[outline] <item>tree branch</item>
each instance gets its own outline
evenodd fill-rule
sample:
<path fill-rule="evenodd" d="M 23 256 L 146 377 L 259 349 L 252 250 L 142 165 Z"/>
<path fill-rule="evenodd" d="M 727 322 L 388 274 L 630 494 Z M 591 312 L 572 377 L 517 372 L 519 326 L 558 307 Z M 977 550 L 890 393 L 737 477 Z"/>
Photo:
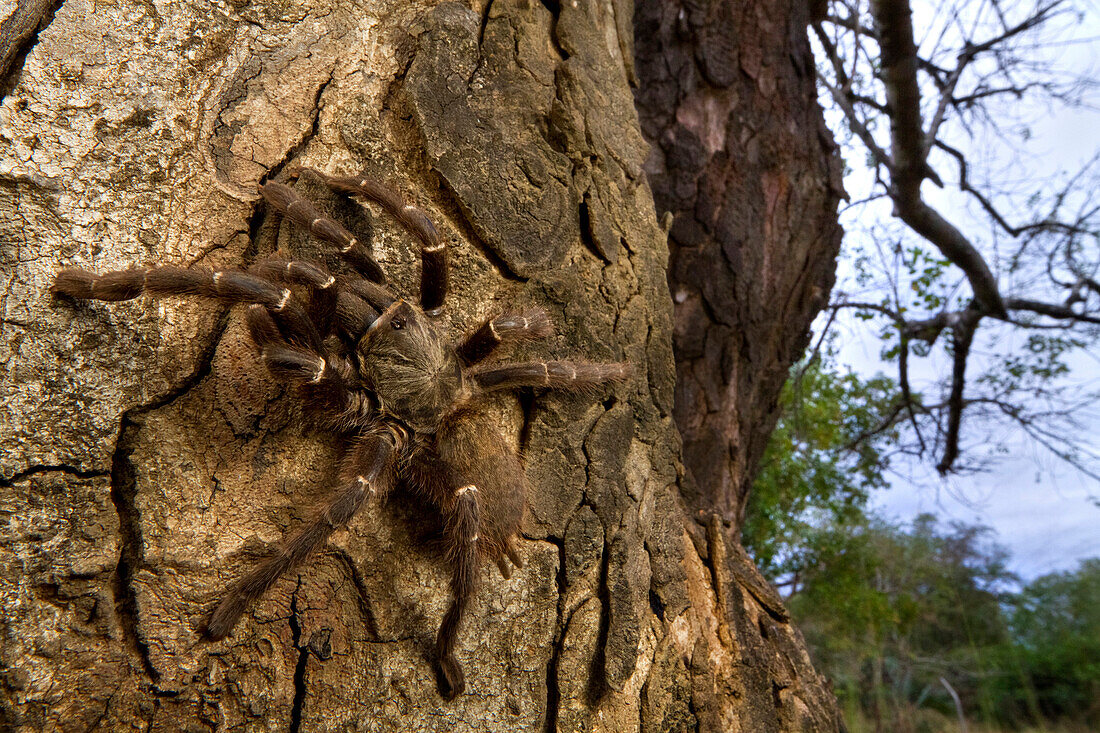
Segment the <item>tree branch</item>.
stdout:
<path fill-rule="evenodd" d="M 937 247 L 943 255 L 965 273 L 977 299 L 989 314 L 1005 317 L 1005 310 L 996 281 L 983 257 L 966 237 L 953 225 L 923 201 L 920 191 L 921 182 L 931 174 L 926 162 L 927 149 L 921 127 L 920 92 L 917 77 L 917 48 L 914 40 L 911 11 L 908 0 L 872 0 L 871 5 L 877 31 L 881 40 L 882 74 L 891 121 L 892 163 L 891 195 L 895 203 L 897 215 L 915 231 Z"/>
<path fill-rule="evenodd" d="M 1005 304 L 1009 310 L 1025 310 L 1053 318 L 1095 324 L 1100 324 L 1100 317 L 1083 313 L 1077 313 L 1069 307 L 1021 298 L 1007 298 Z"/>
<path fill-rule="evenodd" d="M 954 354 L 951 389 L 947 404 L 948 410 L 948 417 L 943 456 L 936 469 L 942 474 L 950 473 L 959 453 L 959 441 L 962 412 L 964 408 L 963 394 L 965 385 L 965 372 L 975 329 L 982 316 L 975 311 L 967 311 L 964 316 L 953 329 L 954 341 Z"/>

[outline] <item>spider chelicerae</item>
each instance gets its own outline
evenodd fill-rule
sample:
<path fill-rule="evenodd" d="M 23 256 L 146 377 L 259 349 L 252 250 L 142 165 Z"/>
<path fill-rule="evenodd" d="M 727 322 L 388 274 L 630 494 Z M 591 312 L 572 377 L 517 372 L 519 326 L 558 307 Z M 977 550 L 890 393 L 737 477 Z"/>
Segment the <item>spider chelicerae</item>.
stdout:
<path fill-rule="evenodd" d="M 313 520 L 287 536 L 277 551 L 229 588 L 209 619 L 206 634 L 215 640 L 229 635 L 243 613 L 282 575 L 301 563 L 373 497 L 383 498 L 397 486 L 405 487 L 440 511 L 453 599 L 439 627 L 435 646 L 442 694 L 449 699 L 465 690 L 465 678 L 454 652 L 457 631 L 475 588 L 480 559 L 493 559 L 506 579 L 522 562 L 515 546 L 525 503 L 525 481 L 521 461 L 480 408 L 485 396 L 497 391 L 523 387 L 592 391 L 603 383 L 625 380 L 630 370 L 626 364 L 549 361 L 510 362 L 491 359 L 501 346 L 549 336 L 553 328 L 543 309 L 497 313 L 454 343 L 436 321 L 448 291 L 447 247 L 427 215 L 374 177 L 333 177 L 314 169 L 301 169 L 337 191 L 377 203 L 420 241 L 421 276 L 419 305 L 396 294 L 367 246 L 284 183 L 268 182 L 260 187 L 267 204 L 337 250 L 356 275 L 334 276 L 317 264 L 290 259 L 265 258 L 243 271 L 154 266 L 95 274 L 77 269 L 60 271 L 52 288 L 56 295 L 116 302 L 141 295 L 198 297 L 247 305 L 247 325 L 258 354 L 272 375 L 294 385 L 322 428 L 340 435 L 345 448 L 335 491 Z"/>

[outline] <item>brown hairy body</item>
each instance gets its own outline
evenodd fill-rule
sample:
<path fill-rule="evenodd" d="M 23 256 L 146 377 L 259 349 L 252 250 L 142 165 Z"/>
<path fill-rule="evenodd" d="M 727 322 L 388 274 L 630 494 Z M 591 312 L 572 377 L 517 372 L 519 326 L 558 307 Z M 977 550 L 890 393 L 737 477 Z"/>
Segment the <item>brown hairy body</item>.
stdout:
<path fill-rule="evenodd" d="M 97 274 L 70 268 L 59 273 L 52 290 L 62 297 L 111 301 L 131 299 L 140 295 L 201 297 L 248 305 L 247 325 L 259 356 L 273 376 L 293 384 L 325 430 L 338 434 L 346 444 L 336 490 L 314 519 L 287 537 L 271 557 L 228 588 L 210 618 L 206 633 L 215 640 L 227 636 L 250 606 L 282 575 L 301 563 L 372 498 L 382 499 L 399 486 L 415 492 L 440 512 L 453 598 L 435 640 L 442 694 L 450 699 L 465 690 L 465 678 L 455 655 L 455 636 L 476 585 L 480 560 L 494 560 L 505 577 L 522 564 L 515 545 L 526 501 L 522 462 L 479 408 L 485 396 L 499 390 L 527 387 L 591 391 L 603 383 L 626 379 L 627 365 L 556 361 L 517 363 L 490 359 L 502 345 L 549 336 L 552 325 L 542 309 L 503 313 L 487 319 L 476 330 L 453 343 L 436 323 L 447 293 L 447 249 L 426 214 L 404 203 L 396 192 L 370 177 L 340 178 L 309 171 L 336 190 L 372 200 L 401 222 L 422 243 L 420 303 L 409 302 L 393 290 L 367 247 L 286 185 L 269 181 L 261 189 L 268 204 L 338 250 L 356 275 L 335 277 L 317 264 L 273 258 L 262 260 L 245 271 L 147 267 Z"/>

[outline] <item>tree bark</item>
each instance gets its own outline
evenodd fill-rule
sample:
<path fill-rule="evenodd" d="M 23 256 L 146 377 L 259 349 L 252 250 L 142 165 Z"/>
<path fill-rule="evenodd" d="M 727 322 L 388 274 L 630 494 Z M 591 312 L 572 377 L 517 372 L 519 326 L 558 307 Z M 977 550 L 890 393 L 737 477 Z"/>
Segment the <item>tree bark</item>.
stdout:
<path fill-rule="evenodd" d="M 808 345 L 810 323 L 826 302 L 833 283 L 841 235 L 836 213 L 843 192 L 839 159 L 816 100 L 814 62 L 804 30 L 810 19 L 810 3 L 751 0 L 747 2 L 639 0 L 637 15 L 639 112 L 643 131 L 653 147 L 646 166 L 659 213 L 671 211 L 669 284 L 674 298 L 674 343 L 677 368 L 676 421 L 684 442 L 685 500 L 699 513 L 718 512 L 731 527 L 739 529 L 756 469 L 777 419 L 777 397 L 791 365 Z"/>
<path fill-rule="evenodd" d="M 719 512 L 688 520 L 674 407 L 673 310 L 665 277 L 668 253 L 645 173 L 647 150 L 634 109 L 632 3 L 500 1 L 467 6 L 435 2 L 170 4 L 65 0 L 0 87 L 11 90 L 0 107 L 0 363 L 0 479 L 1 727 L 19 730 L 723 730 L 836 730 L 836 705 L 781 605 L 735 541 L 720 490 L 687 492 L 689 506 Z M 224 642 L 203 641 L 200 630 L 223 589 L 285 532 L 301 525 L 330 491 L 338 445 L 303 426 L 295 396 L 255 361 L 240 314 L 193 300 L 68 304 L 50 299 L 49 283 L 64 265 L 104 271 L 142 263 L 238 267 L 275 250 L 321 258 L 317 244 L 259 203 L 256 186 L 303 164 L 346 175 L 364 170 L 391 181 L 430 214 L 452 247 L 452 289 L 445 320 L 458 335 L 499 303 L 539 305 L 551 312 L 558 334 L 530 353 L 631 362 L 635 378 L 597 399 L 541 392 L 500 399 L 491 413 L 525 457 L 530 486 L 521 551 L 527 566 L 505 581 L 489 566 L 459 639 L 468 692 L 449 704 L 438 695 L 430 646 L 450 595 L 432 513 L 405 494 L 364 510 L 307 564 L 278 583 Z M 728 150 L 770 204 L 745 204 L 766 217 L 741 240 L 744 262 L 784 260 L 784 268 L 744 267 L 732 300 L 756 319 L 744 339 L 775 331 L 751 395 L 728 403 L 754 436 L 729 481 L 748 482 L 787 365 L 804 333 L 824 280 L 799 247 L 818 241 L 815 257 L 831 259 L 825 149 L 763 165 L 753 144 Z M 414 288 L 419 267 L 411 238 L 393 223 L 302 179 L 298 190 L 366 239 L 397 284 Z M 804 86 L 773 88 L 767 103 L 817 121 Z M 788 20 L 765 55 L 787 69 L 805 35 Z M 765 309 L 754 288 L 788 300 Z"/>

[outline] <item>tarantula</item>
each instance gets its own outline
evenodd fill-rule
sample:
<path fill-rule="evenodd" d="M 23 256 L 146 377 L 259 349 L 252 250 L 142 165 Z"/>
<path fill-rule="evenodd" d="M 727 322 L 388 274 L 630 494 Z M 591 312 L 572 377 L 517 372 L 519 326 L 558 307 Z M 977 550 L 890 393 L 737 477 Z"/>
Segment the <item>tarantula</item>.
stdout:
<path fill-rule="evenodd" d="M 305 560 L 372 497 L 383 498 L 397 486 L 405 486 L 442 514 L 443 542 L 451 569 L 452 601 L 440 624 L 435 645 L 442 694 L 449 700 L 465 690 L 464 674 L 454 654 L 458 627 L 475 588 L 480 558 L 495 560 L 504 578 L 523 563 L 514 545 L 525 504 L 525 482 L 521 461 L 478 407 L 484 395 L 521 386 L 585 390 L 628 377 L 628 365 L 555 361 L 505 362 L 488 360 L 502 345 L 549 336 L 552 324 L 541 309 L 496 314 L 453 344 L 437 323 L 447 292 L 447 247 L 426 214 L 373 177 L 344 178 L 304 168 L 336 191 L 375 201 L 420 240 L 421 277 L 419 305 L 397 295 L 367 247 L 285 184 L 269 181 L 260 187 L 267 204 L 338 251 L 355 276 L 334 276 L 316 263 L 272 258 L 261 260 L 245 271 L 144 267 L 98 274 L 70 268 L 57 274 L 52 292 L 69 298 L 120 301 L 147 293 L 153 296 L 192 296 L 248 305 L 247 325 L 258 354 L 272 375 L 294 385 L 323 428 L 341 435 L 346 451 L 338 472 L 339 487 L 316 517 L 285 539 L 276 553 L 230 587 L 209 619 L 206 632 L 213 640 L 228 636 L 244 612 L 281 576 Z"/>

